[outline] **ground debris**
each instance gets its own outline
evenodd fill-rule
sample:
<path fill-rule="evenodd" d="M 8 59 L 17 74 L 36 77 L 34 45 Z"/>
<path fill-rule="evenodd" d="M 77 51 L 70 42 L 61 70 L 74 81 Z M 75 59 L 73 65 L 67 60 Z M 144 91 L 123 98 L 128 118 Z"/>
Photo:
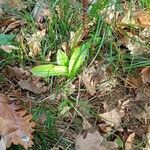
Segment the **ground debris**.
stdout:
<path fill-rule="evenodd" d="M 44 86 L 44 83 L 39 80 L 41 79 L 37 78 L 33 79 L 35 78 L 30 78 L 27 80 L 22 80 L 22 79 L 18 82 L 19 86 L 21 86 L 22 89 L 30 91 L 36 94 L 40 94 L 45 92 L 48 91 L 49 88 L 46 86 Z"/>
<path fill-rule="evenodd" d="M 133 133 L 129 135 L 126 141 L 125 146 L 125 150 L 132 150 L 133 149 L 133 145 L 135 134 L 136 133 Z"/>
<path fill-rule="evenodd" d="M 20 144 L 24 146 L 24 148 L 26 148 L 31 147 L 33 143 L 32 138 L 33 140 L 32 132 L 34 131 L 33 127 L 35 127 L 35 124 L 32 120 L 31 122 L 32 116 L 33 115 L 27 115 L 27 111 L 25 110 L 21 110 L 21 106 L 13 104 L 9 104 L 9 100 L 4 94 L 0 94 L 0 129 L 0 133 L 6 140 L 5 139 L 6 145 L 6 147 L 11 147 L 9 146 L 13 143 L 16 144 Z"/>
<path fill-rule="evenodd" d="M 31 73 L 27 70 L 23 69 L 25 68 L 19 67 L 14 67 L 8 66 L 7 71 L 8 76 L 12 78 L 13 77 L 17 78 L 18 79 L 25 79 L 31 76 Z"/>
<path fill-rule="evenodd" d="M 110 73 L 111 74 L 108 70 L 109 66 L 106 65 L 102 63 L 103 64 L 97 64 L 96 66 L 92 66 L 88 68 L 85 68 L 82 74 L 82 80 L 86 88 L 89 93 L 89 94 L 93 95 L 97 92 L 100 92 L 102 94 L 113 91 L 115 87 L 119 84 L 116 77 L 115 76 L 110 77 Z"/>
<path fill-rule="evenodd" d="M 46 33 L 46 29 L 42 29 L 44 30 L 39 31 L 41 30 L 38 30 L 34 33 L 28 37 L 26 37 L 27 43 L 29 47 L 30 50 L 29 55 L 29 56 L 33 57 L 38 55 L 39 53 L 40 55 L 41 49 L 41 42 L 44 37 Z"/>
<path fill-rule="evenodd" d="M 14 79 L 14 81 L 18 83 L 18 84 L 23 90 L 27 90 L 36 94 L 40 94 L 45 92 L 48 91 L 49 88 L 45 84 L 41 79 L 42 78 L 32 76 L 29 70 L 27 69 L 25 69 L 21 67 L 13 67 L 9 66 L 7 69 L 7 74 L 10 79 L 11 77 L 12 82 Z"/>
<path fill-rule="evenodd" d="M 45 18 L 46 20 L 46 16 L 50 21 L 52 16 L 50 10 L 48 6 L 49 5 L 48 2 L 44 1 L 46 0 L 39 1 L 41 0 L 37 0 L 36 4 L 35 5 L 33 10 L 32 11 L 33 18 L 38 22 L 40 23 L 41 21 L 42 23 Z"/>
<path fill-rule="evenodd" d="M 144 84 L 146 83 L 150 83 L 150 67 L 148 67 L 150 66 L 146 67 L 143 69 L 142 68 L 141 74 L 142 72 L 141 78 L 142 76 L 142 80 Z"/>
<path fill-rule="evenodd" d="M 76 150 L 86 150 L 84 149 L 89 150 L 108 150 L 109 147 L 109 150 L 118 150 L 117 145 L 115 142 L 108 142 L 104 140 L 103 136 L 101 136 L 101 134 L 97 131 L 96 131 L 92 133 L 87 133 L 86 137 L 84 139 L 82 135 L 79 135 L 76 140 L 76 145 L 75 143 Z"/>
<path fill-rule="evenodd" d="M 150 69 L 149 65 L 150 49 L 150 14 L 147 1 L 119 1 L 115 0 L 102 2 L 102 3 L 97 0 L 71 0 L 66 1 L 30 0 L 26 1 L 20 0 L 0 0 L 0 13 L 1 17 L 0 28 L 0 65 L 2 70 L 0 74 L 0 91 L 4 94 L 0 94 L 0 105 L 1 109 L 0 124 L 0 128 L 3 133 L 0 142 L 0 149 L 6 149 L 8 138 L 13 137 L 8 140 L 12 143 L 25 145 L 30 140 L 29 146 L 32 146 L 32 135 L 31 131 L 34 131 L 34 123 L 32 120 L 32 115 L 28 115 L 26 110 L 16 104 L 20 104 L 33 113 L 34 118 L 38 124 L 36 132 L 36 136 L 34 148 L 39 149 L 43 149 L 46 145 L 49 148 L 58 149 L 95 150 L 116 150 L 121 149 L 130 150 L 137 149 L 137 144 L 139 149 L 150 150 L 150 132 L 149 128 L 150 114 L 150 84 Z M 54 65 L 58 64 L 65 65 L 66 71 L 69 64 L 69 60 L 76 49 L 80 49 L 82 44 L 90 45 L 86 58 L 78 72 L 73 77 L 69 76 L 55 76 L 55 69 Z M 48 70 L 54 72 L 53 76 L 40 78 L 34 76 L 30 71 L 34 66 L 48 64 Z M 88 1 L 87 9 L 88 17 L 85 24 L 81 13 L 85 11 L 81 4 Z M 68 58 L 63 62 L 63 57 L 57 61 L 57 52 L 62 51 Z M 75 69 L 76 65 L 80 60 L 80 58 L 75 61 L 72 59 L 74 63 L 71 70 Z M 23 133 L 22 129 L 26 130 L 28 134 Z M 81 132 L 89 132 L 82 136 Z M 88 131 L 94 128 L 94 132 Z M 45 71 L 41 68 L 40 72 Z M 7 137 L 5 133 L 10 134 Z M 4 98 L 5 94 L 7 98 Z"/>
<path fill-rule="evenodd" d="M 116 109 L 114 109 L 109 112 L 107 112 L 103 114 L 99 114 L 99 115 L 102 119 L 103 120 L 105 121 L 107 125 L 110 125 L 114 127 L 119 127 L 121 124 L 121 118 L 126 114 L 123 112 L 121 112 Z"/>

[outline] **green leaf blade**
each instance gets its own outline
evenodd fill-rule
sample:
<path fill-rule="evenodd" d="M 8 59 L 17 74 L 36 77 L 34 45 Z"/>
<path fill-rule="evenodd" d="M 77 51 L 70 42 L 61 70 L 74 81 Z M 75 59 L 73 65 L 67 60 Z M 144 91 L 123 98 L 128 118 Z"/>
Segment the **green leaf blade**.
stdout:
<path fill-rule="evenodd" d="M 75 49 L 70 59 L 69 64 L 69 73 L 72 77 L 75 76 L 78 70 L 81 66 L 85 60 L 86 57 L 88 53 L 89 45 L 90 44 L 85 44 L 80 47 L 76 48 Z"/>
<path fill-rule="evenodd" d="M 60 65 L 64 66 L 68 66 L 69 62 L 69 60 L 66 54 L 66 52 L 65 54 L 62 50 L 58 50 L 57 53 L 57 64 Z"/>
<path fill-rule="evenodd" d="M 65 66 L 60 66 L 49 64 L 47 65 L 40 65 L 33 68 L 32 69 L 31 71 L 34 75 L 43 77 L 56 76 L 68 76 L 68 68 Z"/>

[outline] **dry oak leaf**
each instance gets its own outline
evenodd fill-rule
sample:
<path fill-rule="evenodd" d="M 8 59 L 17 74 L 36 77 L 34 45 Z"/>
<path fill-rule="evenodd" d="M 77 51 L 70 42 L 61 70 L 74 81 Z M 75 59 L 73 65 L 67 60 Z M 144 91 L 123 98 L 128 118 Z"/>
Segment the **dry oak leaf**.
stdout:
<path fill-rule="evenodd" d="M 92 80 L 94 72 L 95 71 L 94 67 L 90 67 L 92 68 L 86 69 L 84 70 L 82 74 L 82 80 L 88 92 L 92 95 L 94 95 L 96 92 L 96 82 L 94 82 L 93 78 Z"/>
<path fill-rule="evenodd" d="M 32 134 L 34 131 L 33 127 L 35 127 L 35 123 L 32 121 L 32 115 L 27 115 L 27 114 L 26 110 L 22 110 L 20 106 L 13 104 L 9 104 L 9 100 L 5 95 L 0 93 L 0 135 L 4 136 L 6 138 L 6 142 L 7 142 L 6 146 L 9 147 L 12 143 L 16 145 L 20 144 L 26 149 L 27 149 L 32 146 L 33 142 L 32 140 L 33 138 Z"/>
<path fill-rule="evenodd" d="M 135 13 L 135 16 L 134 17 L 136 21 L 140 26 L 149 28 L 150 26 L 150 12 L 148 11 L 142 11 Z"/>
<path fill-rule="evenodd" d="M 40 30 L 42 31 L 38 30 L 37 32 L 30 36 L 30 38 L 27 38 L 27 43 L 29 47 L 30 50 L 29 55 L 29 56 L 34 57 L 32 56 L 37 56 L 41 51 L 41 42 L 44 37 L 46 33 L 46 29 Z"/>
<path fill-rule="evenodd" d="M 1 45 L 0 48 L 1 49 L 6 52 L 9 53 L 13 52 L 12 51 L 12 50 L 16 50 L 20 48 L 17 47 L 12 45 Z"/>
<path fill-rule="evenodd" d="M 17 28 L 19 28 L 25 24 L 22 20 L 14 20 L 12 23 L 8 24 L 7 23 L 5 27 L 4 25 L 2 29 L 0 30 L 4 31 L 2 32 L 6 34 L 7 33 L 16 29 Z"/>
<path fill-rule="evenodd" d="M 21 88 L 32 92 L 38 94 L 40 94 L 46 92 L 48 90 L 48 86 L 45 86 L 43 82 L 40 81 L 40 78 L 30 78 L 26 80 L 22 80 L 22 78 L 18 83 L 20 87 L 21 85 Z"/>
<path fill-rule="evenodd" d="M 2 18 L 0 24 L 0 31 L 4 34 L 5 32 L 5 34 L 12 31 L 17 28 L 19 28 L 25 24 L 25 22 L 21 20 L 16 20 L 16 18 L 14 17 L 5 17 L 7 18 Z"/>
<path fill-rule="evenodd" d="M 2 31 L 2 28 L 6 28 L 8 26 L 12 23 L 15 22 L 15 17 L 10 17 L 12 18 L 1 18 L 0 26 L 0 30 L 1 32 L 5 30 L 3 29 Z M 1 0 L 0 2 L 0 7 L 1 5 Z"/>
<path fill-rule="evenodd" d="M 133 133 L 129 135 L 125 143 L 125 150 L 133 150 L 133 145 L 135 134 L 136 133 Z"/>
<path fill-rule="evenodd" d="M 100 135 L 101 134 L 97 131 L 93 133 L 88 133 L 86 137 L 84 138 L 83 139 L 82 135 L 79 135 L 76 140 L 75 147 L 76 150 L 118 150 L 117 145 L 115 142 L 109 142 L 105 141 L 105 139 Z"/>
<path fill-rule="evenodd" d="M 7 73 L 9 76 L 10 77 L 14 77 L 18 79 L 25 79 L 30 77 L 31 75 L 31 73 L 27 70 L 21 67 L 14 67 L 8 66 Z"/>
<path fill-rule="evenodd" d="M 133 88 L 135 89 L 138 88 L 142 86 L 142 81 L 140 77 L 130 76 L 128 76 L 125 82 L 127 83 L 125 83 L 126 85 L 124 86 Z"/>
<path fill-rule="evenodd" d="M 121 118 L 125 115 L 124 112 L 122 112 L 116 109 L 116 108 L 108 112 L 101 114 L 98 115 L 103 119 L 101 120 L 104 120 L 106 124 L 114 127 L 119 127 L 121 123 Z"/>
<path fill-rule="evenodd" d="M 129 50 L 131 55 L 138 56 L 136 55 L 141 55 L 145 53 L 148 53 L 148 50 L 145 46 L 146 43 L 145 40 L 143 40 L 139 37 L 135 35 L 131 34 L 127 34 L 131 37 L 128 39 L 128 43 L 127 41 L 126 46 Z"/>
<path fill-rule="evenodd" d="M 144 84 L 146 83 L 150 83 L 150 67 L 148 66 L 149 67 L 145 67 L 143 70 L 142 68 L 141 75 L 142 73 L 141 77 Z"/>

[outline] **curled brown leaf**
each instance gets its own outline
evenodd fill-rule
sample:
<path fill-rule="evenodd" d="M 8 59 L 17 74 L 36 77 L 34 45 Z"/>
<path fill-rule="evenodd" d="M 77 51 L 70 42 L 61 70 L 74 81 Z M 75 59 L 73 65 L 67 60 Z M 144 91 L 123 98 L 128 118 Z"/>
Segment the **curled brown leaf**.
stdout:
<path fill-rule="evenodd" d="M 26 110 L 21 110 L 21 107 L 17 105 L 8 103 L 9 99 L 3 94 L 0 94 L 0 134 L 2 135 L 6 138 L 7 142 L 7 147 L 8 147 L 13 143 L 17 145 L 17 144 L 21 144 L 26 149 L 27 149 L 32 146 L 33 142 L 32 140 L 33 138 L 32 133 L 34 132 L 35 122 L 32 121 L 32 114 L 28 115 Z"/>
<path fill-rule="evenodd" d="M 146 67 L 140 72 L 142 73 L 141 77 L 144 84 L 146 83 L 150 83 L 150 67 L 148 67 L 150 66 Z"/>

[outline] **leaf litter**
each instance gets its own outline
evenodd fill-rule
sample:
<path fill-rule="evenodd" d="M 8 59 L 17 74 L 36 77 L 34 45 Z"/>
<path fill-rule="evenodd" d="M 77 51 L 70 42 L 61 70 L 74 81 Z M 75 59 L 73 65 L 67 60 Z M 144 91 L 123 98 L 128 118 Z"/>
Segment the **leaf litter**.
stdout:
<path fill-rule="evenodd" d="M 13 104 L 9 104 L 9 100 L 5 95 L 1 94 L 0 95 L 0 108 L 1 106 L 0 113 L 0 134 L 5 137 L 6 143 L 6 147 L 11 147 L 9 146 L 13 143 L 16 144 L 20 144 L 24 146 L 24 148 L 26 148 L 31 147 L 33 143 L 32 138 L 33 140 L 32 132 L 34 131 L 35 123 L 31 121 L 32 117 L 32 115 L 27 115 L 27 111 L 25 110 L 21 110 L 21 106 Z"/>
<path fill-rule="evenodd" d="M 41 79 L 42 78 L 37 77 L 33 77 L 29 71 L 30 70 L 26 70 L 20 67 L 19 68 L 17 67 L 8 67 L 8 72 L 7 70 L 9 77 L 14 78 L 16 78 L 18 84 L 22 89 L 27 90 L 36 94 L 40 94 L 45 92 L 49 90 L 49 87 L 45 85 L 46 84 L 42 82 Z"/>
<path fill-rule="evenodd" d="M 98 131 L 96 131 L 92 133 L 87 133 L 86 137 L 85 138 L 81 135 L 78 136 L 76 140 L 76 145 L 75 143 L 76 150 L 86 150 L 84 149 L 89 150 L 108 150 L 109 147 L 109 150 L 117 150 L 117 144 L 114 142 L 108 142 L 104 140 L 103 135 L 102 137 Z"/>
<path fill-rule="evenodd" d="M 129 135 L 125 143 L 125 150 L 132 150 L 133 149 L 133 145 L 134 141 L 135 133 L 133 133 Z"/>
<path fill-rule="evenodd" d="M 52 16 L 50 11 L 48 2 L 47 2 L 43 0 L 42 1 L 38 0 L 37 1 L 32 11 L 32 15 L 34 19 L 38 22 L 43 22 L 44 19 L 46 19 L 46 16 L 49 20 L 53 19 L 50 17 Z"/>
<path fill-rule="evenodd" d="M 113 91 L 113 89 L 117 86 L 118 82 L 116 77 L 115 76 L 110 77 L 109 74 L 108 68 L 110 67 L 102 63 L 98 64 L 96 64 L 96 65 L 89 68 L 85 68 L 82 74 L 82 80 L 88 92 L 92 95 L 93 95 L 97 92 L 96 91 L 102 92 L 100 93 L 105 93 L 109 91 L 109 92 Z"/>
<path fill-rule="evenodd" d="M 148 101 L 150 97 L 149 92 L 149 85 L 150 79 L 149 74 L 149 66 L 140 68 L 142 73 L 136 71 L 137 77 L 126 75 L 126 72 L 115 74 L 112 73 L 114 68 L 112 67 L 110 72 L 108 71 L 110 66 L 102 63 L 97 65 L 93 64 L 89 67 L 83 67 L 83 73 L 81 70 L 81 84 L 78 77 L 73 81 L 63 86 L 65 79 L 63 76 L 60 81 L 58 78 L 52 77 L 51 80 L 52 85 L 49 86 L 46 82 L 47 78 L 43 79 L 36 77 L 29 71 L 32 65 L 28 61 L 30 68 L 13 66 L 20 66 L 15 63 L 8 67 L 6 72 L 2 71 L 5 76 L 6 83 L 2 83 L 0 87 L 2 92 L 10 98 L 23 102 L 22 99 L 27 99 L 32 98 L 28 101 L 24 101 L 25 105 L 32 107 L 33 102 L 35 104 L 44 102 L 44 106 L 49 107 L 51 105 L 55 107 L 67 100 L 73 104 L 68 103 L 61 108 L 57 115 L 56 125 L 61 133 L 66 134 L 65 138 L 69 141 L 74 142 L 77 150 L 87 149 L 106 150 L 110 149 L 114 150 L 118 150 L 120 145 L 124 145 L 125 150 L 132 150 L 135 146 L 136 139 L 141 139 L 142 141 L 147 132 L 147 143 L 145 147 L 146 150 L 150 149 L 149 146 L 149 110 Z M 149 54 L 148 44 L 150 35 L 149 30 L 150 24 L 149 11 L 145 10 L 138 10 L 134 4 L 132 9 L 129 9 L 128 2 L 120 2 L 124 5 L 123 9 L 128 13 L 125 14 L 116 8 L 117 2 L 118 1 L 114 0 L 108 7 L 100 11 L 104 19 L 111 27 L 118 38 L 119 47 L 125 46 L 127 51 L 134 57 L 141 56 Z M 10 146 L 11 143 L 23 145 L 26 149 L 33 144 L 32 137 L 33 128 L 35 124 L 32 120 L 32 115 L 28 115 L 26 110 L 21 110 L 16 104 L 12 104 L 4 101 L 7 98 L 1 98 L 0 107 L 2 107 L 1 120 L 0 118 L 1 123 L 0 127 L 2 136 L 0 143 L 0 148 L 5 149 Z M 35 20 L 37 26 L 34 32 L 27 31 L 27 35 L 22 29 L 21 34 L 23 33 L 23 41 L 19 40 L 17 41 L 24 44 L 26 56 L 33 58 L 33 64 L 43 51 L 41 44 L 43 40 L 47 35 L 47 27 L 43 26 L 41 30 L 39 28 L 46 18 L 51 22 L 53 21 L 53 12 L 49 8 L 48 3 L 41 1 L 37 1 L 32 8 L 32 16 Z M 69 58 L 70 56 L 70 50 L 77 47 L 91 36 L 91 31 L 96 22 L 92 22 L 88 23 L 86 33 L 81 26 L 75 31 L 71 29 L 70 34 L 70 41 L 61 41 L 62 43 L 58 47 L 63 49 Z M 26 25 L 23 21 L 13 17 L 11 18 L 5 18 L 0 22 L 1 32 L 6 34 L 10 32 L 14 32 Z M 20 50 L 11 43 L 12 39 L 3 38 L 4 44 L 0 44 L 1 48 L 5 51 L 14 53 L 12 49 L 18 51 Z M 18 8 L 18 10 L 27 8 L 22 1 L 18 1 L 18 3 L 9 1 L 9 6 Z M 48 118 L 44 112 L 38 119 L 41 128 L 47 122 Z M 54 8 L 59 18 L 62 18 L 62 8 L 58 5 Z M 88 133 L 85 137 L 78 133 L 85 129 Z M 49 52 L 49 60 L 51 62 L 52 56 L 56 51 L 55 49 L 54 52 Z M 96 1 L 90 1 L 89 6 L 92 2 L 92 5 L 88 8 L 92 9 Z M 89 130 L 93 127 L 97 129 L 95 132 L 90 133 Z M 57 85 L 64 87 L 57 92 Z M 116 141 L 121 138 L 123 144 L 119 144 Z M 77 114 L 75 118 L 73 118 L 74 110 Z M 58 62 L 67 65 L 68 61 L 62 62 Z M 13 127 L 9 125 L 10 121 L 14 125 Z M 68 128 L 68 121 L 71 124 Z M 95 48 L 93 45 L 91 52 Z M 7 128 L 3 127 L 8 124 Z M 77 128 L 73 123 L 77 124 Z M 65 131 L 67 127 L 69 131 Z M 31 143 L 27 146 L 27 142 Z M 1 11 L 4 11 L 2 6 Z M 120 65 L 124 62 L 119 62 Z M 122 50 L 120 54 L 124 53 Z M 1 55 L 0 60 L 3 58 Z M 76 106 L 73 106 L 74 102 Z M 5 117 L 10 115 L 10 117 Z"/>
<path fill-rule="evenodd" d="M 44 37 L 46 33 L 46 30 L 44 29 L 40 31 L 38 31 L 30 36 L 31 37 L 26 37 L 27 43 L 29 47 L 30 50 L 29 55 L 29 56 L 33 57 L 34 56 L 38 56 L 36 55 L 40 54 L 41 50 L 41 42 Z"/>

